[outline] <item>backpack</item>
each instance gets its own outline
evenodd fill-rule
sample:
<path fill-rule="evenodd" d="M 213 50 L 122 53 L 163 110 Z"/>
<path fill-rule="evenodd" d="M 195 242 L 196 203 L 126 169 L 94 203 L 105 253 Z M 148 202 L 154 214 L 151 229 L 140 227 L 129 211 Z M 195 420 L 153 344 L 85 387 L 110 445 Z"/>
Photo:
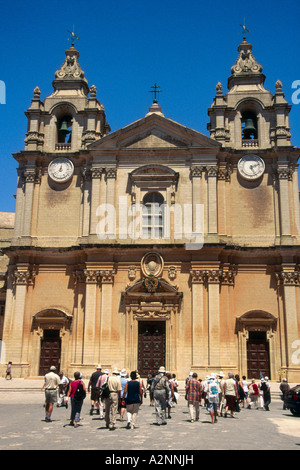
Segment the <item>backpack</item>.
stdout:
<path fill-rule="evenodd" d="M 265 382 L 264 381 L 261 385 L 261 390 L 265 392 L 269 389 L 268 388 Z"/>
<path fill-rule="evenodd" d="M 77 385 L 77 388 L 74 395 L 75 400 L 84 400 L 86 397 L 86 392 L 83 387 L 83 384 L 80 380 Z"/>
<path fill-rule="evenodd" d="M 108 382 L 105 382 L 101 388 L 100 389 L 100 397 L 104 399 L 105 398 L 109 398 L 110 396 L 110 392 L 108 384 Z"/>

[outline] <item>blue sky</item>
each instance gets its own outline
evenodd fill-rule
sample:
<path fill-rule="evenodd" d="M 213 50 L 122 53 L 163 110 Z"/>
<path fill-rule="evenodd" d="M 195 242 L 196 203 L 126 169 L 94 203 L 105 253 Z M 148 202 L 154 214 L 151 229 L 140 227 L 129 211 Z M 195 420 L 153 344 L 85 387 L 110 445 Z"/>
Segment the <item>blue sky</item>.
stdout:
<path fill-rule="evenodd" d="M 238 56 L 237 47 L 242 40 L 241 25 L 246 17 L 246 25 L 249 30 L 248 41 L 252 43 L 254 56 L 263 67 L 263 71 L 266 76 L 265 88 L 274 93 L 276 80 L 281 79 L 286 99 L 292 104 L 292 83 L 300 78 L 299 35 L 300 1 L 294 0 L 288 2 L 256 0 L 250 2 L 186 0 L 182 2 L 175 0 L 108 0 L 64 2 L 60 0 L 42 1 L 0 0 L 0 80 L 6 84 L 6 104 L 0 104 L 0 123 L 1 135 L 0 158 L 2 170 L 0 174 L 1 200 L 0 211 L 15 211 L 14 195 L 16 191 L 17 163 L 11 155 L 23 149 L 27 123 L 24 112 L 30 105 L 35 85 L 41 88 L 41 100 L 51 93 L 54 74 L 64 61 L 65 51 L 69 46 L 68 31 L 74 29 L 80 38 L 76 46 L 80 53 L 80 64 L 90 85 L 95 84 L 98 90 L 97 97 L 105 107 L 107 119 L 113 131 L 143 117 L 147 112 L 152 100 L 149 90 L 155 82 L 161 86 L 159 101 L 165 116 L 207 135 L 208 110 L 214 97 L 216 82 L 221 81 L 225 93 L 231 67 Z M 293 144 L 300 147 L 300 104 L 294 105 L 289 117 Z"/>

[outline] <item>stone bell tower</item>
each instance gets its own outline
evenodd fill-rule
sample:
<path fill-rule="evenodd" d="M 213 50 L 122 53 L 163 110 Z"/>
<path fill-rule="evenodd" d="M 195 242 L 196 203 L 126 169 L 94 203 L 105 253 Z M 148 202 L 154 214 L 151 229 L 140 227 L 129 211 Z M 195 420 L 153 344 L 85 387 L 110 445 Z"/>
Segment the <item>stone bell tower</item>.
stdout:
<path fill-rule="evenodd" d="M 31 105 L 25 112 L 28 119 L 28 124 L 25 142 L 25 149 L 13 155 L 19 164 L 18 173 L 18 183 L 16 201 L 16 220 L 13 240 L 13 244 L 20 245 L 32 245 L 33 237 L 44 236 L 44 232 L 39 229 L 42 218 L 41 211 L 46 214 L 46 209 L 49 210 L 49 195 L 46 195 L 49 163 L 54 159 L 60 158 L 69 160 L 74 167 L 74 173 L 77 178 L 81 177 L 81 166 L 82 162 L 79 156 L 80 152 L 84 152 L 89 144 L 104 137 L 111 130 L 107 122 L 104 107 L 97 98 L 97 89 L 93 84 L 90 88 L 84 73 L 79 63 L 79 53 L 73 43 L 70 48 L 65 51 L 65 59 L 61 66 L 55 73 L 55 78 L 52 83 L 53 87 L 53 93 L 42 101 L 40 87 L 35 88 Z M 63 204 L 63 198 L 58 198 L 60 192 L 56 190 L 57 196 L 56 204 Z M 73 226 L 73 233 L 77 232 Z"/>
<path fill-rule="evenodd" d="M 79 53 L 73 45 L 65 51 L 66 57 L 60 69 L 56 71 L 53 86 L 54 90 L 52 94 L 46 98 L 44 102 L 40 101 L 40 89 L 36 86 L 30 108 L 26 112 L 28 119 L 28 130 L 25 142 L 25 150 L 38 150 L 46 152 L 62 152 L 77 151 L 85 148 L 90 143 L 104 136 L 111 130 L 106 120 L 104 108 L 99 102 L 96 96 L 97 90 L 93 84 L 90 88 L 79 63 Z"/>
<path fill-rule="evenodd" d="M 211 136 L 222 143 L 225 147 L 249 149 L 266 149 L 276 147 L 290 146 L 289 117 L 288 117 L 291 107 L 284 98 L 281 81 L 277 79 L 274 95 L 264 88 L 265 76 L 262 72 L 262 67 L 252 54 L 252 45 L 244 38 L 238 49 L 239 55 L 235 63 L 231 68 L 231 74 L 228 80 L 228 92 L 223 95 L 223 85 L 219 82 L 216 86 L 216 94 L 212 105 L 208 112 L 210 119 L 208 126 Z"/>

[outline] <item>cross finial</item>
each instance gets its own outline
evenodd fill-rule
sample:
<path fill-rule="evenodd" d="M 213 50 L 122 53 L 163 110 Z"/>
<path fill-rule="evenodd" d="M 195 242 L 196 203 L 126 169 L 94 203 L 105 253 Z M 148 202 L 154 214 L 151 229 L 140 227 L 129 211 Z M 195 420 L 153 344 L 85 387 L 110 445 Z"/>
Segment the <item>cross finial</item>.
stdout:
<path fill-rule="evenodd" d="M 153 88 L 153 90 L 148 91 L 152 93 L 153 93 L 154 98 L 153 99 L 153 103 L 158 103 L 157 96 L 158 93 L 162 92 L 162 90 L 160 90 L 160 86 L 155 83 L 155 85 L 150 88 Z"/>
<path fill-rule="evenodd" d="M 249 31 L 246 27 L 245 20 L 245 16 L 244 19 L 244 23 L 243 25 L 239 25 L 242 27 L 243 39 L 246 40 L 246 37 L 247 33 L 250 33 L 250 29 Z"/>
<path fill-rule="evenodd" d="M 73 24 L 73 29 L 72 33 L 71 31 L 67 31 L 70 33 L 70 38 L 67 39 L 70 40 L 71 38 L 72 42 L 72 46 L 74 46 L 74 44 L 75 40 L 79 40 L 79 36 L 76 35 L 74 30 L 74 26 Z"/>

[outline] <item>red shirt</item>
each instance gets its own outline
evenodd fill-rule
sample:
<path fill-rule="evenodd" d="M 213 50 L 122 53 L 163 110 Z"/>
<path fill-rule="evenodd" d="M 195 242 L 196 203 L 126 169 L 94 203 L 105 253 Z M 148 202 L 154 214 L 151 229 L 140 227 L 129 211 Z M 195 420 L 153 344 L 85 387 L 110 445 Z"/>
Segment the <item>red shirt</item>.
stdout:
<path fill-rule="evenodd" d="M 258 388 L 257 384 L 253 383 L 254 384 L 250 384 L 249 388 L 251 387 L 253 390 L 254 395 L 258 395 L 259 394 L 258 389 Z"/>
<path fill-rule="evenodd" d="M 71 389 L 70 397 L 72 397 L 70 398 L 74 397 L 77 387 L 79 382 L 81 382 L 81 380 L 75 380 L 77 381 L 73 381 L 70 383 Z"/>

